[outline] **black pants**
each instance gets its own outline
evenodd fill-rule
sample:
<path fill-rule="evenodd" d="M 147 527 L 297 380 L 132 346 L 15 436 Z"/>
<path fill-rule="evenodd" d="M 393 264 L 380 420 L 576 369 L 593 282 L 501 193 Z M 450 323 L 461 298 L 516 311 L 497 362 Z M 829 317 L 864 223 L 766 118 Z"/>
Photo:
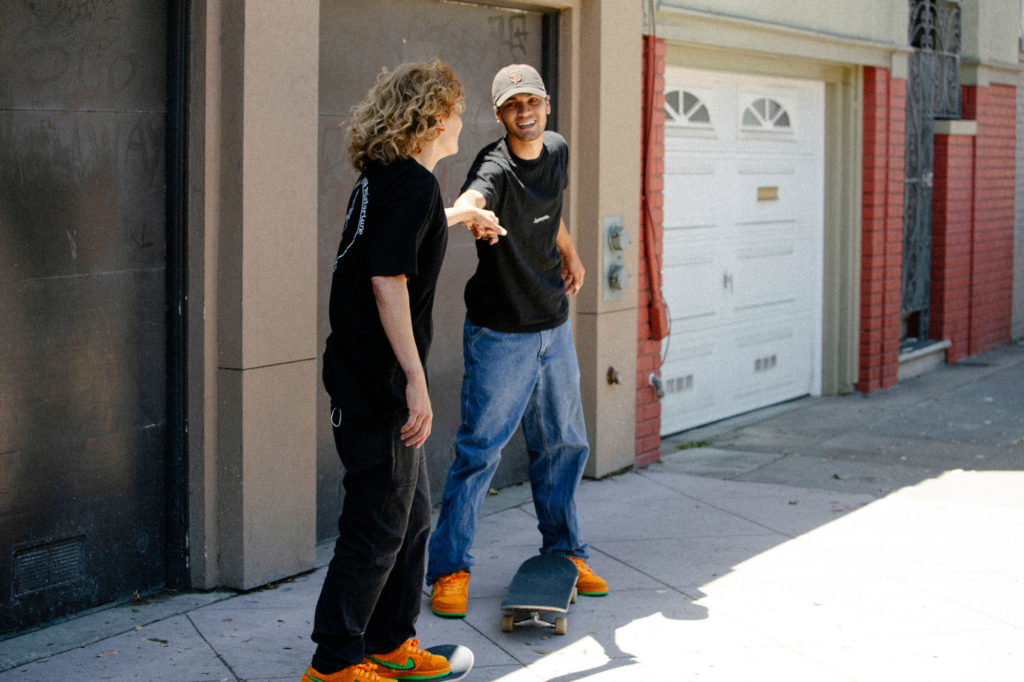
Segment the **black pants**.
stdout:
<path fill-rule="evenodd" d="M 311 664 L 318 672 L 328 674 L 362 661 L 366 653 L 387 653 L 415 635 L 414 625 L 420 611 L 425 565 L 425 549 L 430 530 L 429 486 L 423 449 L 404 446 L 398 434 L 407 417 L 402 414 L 381 425 L 344 421 L 334 428 L 335 443 L 346 472 L 344 478 L 345 496 L 339 523 L 339 535 L 316 608 L 312 638 L 318 645 Z M 335 410 L 332 424 L 338 421 Z"/>

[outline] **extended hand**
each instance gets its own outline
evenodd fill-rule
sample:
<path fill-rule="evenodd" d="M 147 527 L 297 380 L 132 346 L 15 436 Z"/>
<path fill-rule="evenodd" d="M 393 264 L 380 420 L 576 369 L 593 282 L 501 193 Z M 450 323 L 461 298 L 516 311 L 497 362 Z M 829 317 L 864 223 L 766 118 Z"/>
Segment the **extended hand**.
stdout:
<path fill-rule="evenodd" d="M 492 245 L 497 243 L 499 236 L 503 236 L 507 234 L 506 230 L 500 225 L 496 214 L 489 210 L 478 208 L 469 209 L 470 215 L 467 219 L 463 221 L 476 239 L 485 239 Z"/>

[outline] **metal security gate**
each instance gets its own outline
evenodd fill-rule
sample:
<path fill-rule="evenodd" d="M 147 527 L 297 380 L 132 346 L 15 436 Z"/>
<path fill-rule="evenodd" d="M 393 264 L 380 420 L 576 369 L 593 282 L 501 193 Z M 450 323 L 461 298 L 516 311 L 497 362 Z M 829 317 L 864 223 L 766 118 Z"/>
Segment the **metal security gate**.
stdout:
<path fill-rule="evenodd" d="M 169 562 L 178 582 L 185 564 L 182 459 L 167 442 L 180 425 L 168 423 L 168 392 L 180 392 L 181 375 L 168 381 L 169 370 L 180 369 L 180 357 L 168 364 L 168 291 L 184 285 L 167 270 L 170 258 L 181 273 L 181 246 L 168 248 L 168 206 L 182 195 L 167 190 L 175 181 L 167 173 L 168 141 L 181 140 L 183 126 L 168 134 L 168 27 L 180 29 L 179 1 L 156 7 L 145 0 L 67 3 L 36 0 L 0 2 L 0 321 L 0 572 L 0 633 L 17 630 L 83 609 L 160 589 L 167 583 Z M 181 97 L 171 97 L 171 106 L 182 105 Z"/>
<path fill-rule="evenodd" d="M 901 345 L 909 348 L 928 340 L 930 289 L 933 174 L 934 162 L 934 119 L 939 118 L 960 118 L 959 56 L 960 44 L 960 4 L 947 0 L 910 0 L 909 41 L 913 50 L 908 58 L 908 70 L 906 124 L 906 157 L 901 310 L 902 316 Z"/>

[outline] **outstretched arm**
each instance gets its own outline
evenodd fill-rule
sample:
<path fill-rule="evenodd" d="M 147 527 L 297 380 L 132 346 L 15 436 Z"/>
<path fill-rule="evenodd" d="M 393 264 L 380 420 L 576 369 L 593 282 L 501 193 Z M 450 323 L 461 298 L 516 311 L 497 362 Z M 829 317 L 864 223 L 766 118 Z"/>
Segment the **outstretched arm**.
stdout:
<path fill-rule="evenodd" d="M 423 444 L 431 432 L 433 415 L 426 382 L 426 375 L 418 354 L 412 327 L 409 297 L 405 275 L 393 276 L 375 276 L 371 278 L 373 289 L 383 328 L 394 353 L 406 377 L 406 396 L 409 412 L 408 421 L 402 426 L 400 434 L 405 444 L 418 447 Z"/>
<path fill-rule="evenodd" d="M 479 191 L 470 189 L 465 192 L 454 202 L 452 207 L 445 210 L 448 226 L 460 223 L 464 223 L 477 239 L 487 239 L 492 245 L 498 241 L 498 237 L 506 235 L 506 230 L 500 226 L 497 216 L 491 211 L 484 208 L 486 202 L 484 197 Z"/>

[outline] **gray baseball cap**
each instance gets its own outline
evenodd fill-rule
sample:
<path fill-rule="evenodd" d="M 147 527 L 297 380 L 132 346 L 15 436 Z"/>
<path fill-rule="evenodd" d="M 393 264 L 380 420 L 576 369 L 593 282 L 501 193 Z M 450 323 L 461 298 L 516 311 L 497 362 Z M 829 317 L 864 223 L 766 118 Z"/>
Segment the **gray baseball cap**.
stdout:
<path fill-rule="evenodd" d="M 522 93 L 534 94 L 541 97 L 547 97 L 547 93 L 542 79 L 538 72 L 532 66 L 524 64 L 514 64 L 503 67 L 495 76 L 492 85 L 492 98 L 495 108 L 499 107 L 512 96 Z"/>

